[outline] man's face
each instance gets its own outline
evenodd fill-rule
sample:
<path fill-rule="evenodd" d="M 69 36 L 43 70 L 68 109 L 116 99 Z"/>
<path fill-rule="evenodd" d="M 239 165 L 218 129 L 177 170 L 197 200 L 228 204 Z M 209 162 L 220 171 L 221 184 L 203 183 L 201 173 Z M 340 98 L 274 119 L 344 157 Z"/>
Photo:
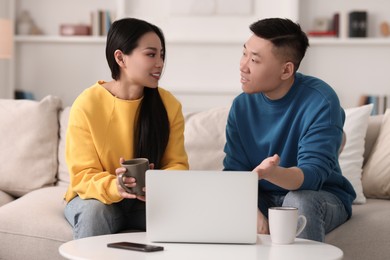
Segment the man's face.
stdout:
<path fill-rule="evenodd" d="M 255 35 L 252 35 L 244 45 L 243 55 L 240 62 L 241 82 L 243 91 L 248 94 L 261 92 L 271 99 L 277 99 L 282 97 L 285 93 L 283 85 L 282 75 L 285 70 L 285 66 L 286 62 L 281 60 L 274 52 L 275 51 L 274 46 L 271 42 Z"/>

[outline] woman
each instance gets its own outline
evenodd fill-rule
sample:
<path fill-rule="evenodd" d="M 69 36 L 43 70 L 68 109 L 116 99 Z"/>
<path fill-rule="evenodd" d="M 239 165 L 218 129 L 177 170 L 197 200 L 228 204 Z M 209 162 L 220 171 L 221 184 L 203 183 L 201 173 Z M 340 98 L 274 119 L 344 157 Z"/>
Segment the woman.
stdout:
<path fill-rule="evenodd" d="M 141 157 L 148 158 L 152 168 L 188 170 L 188 160 L 184 147 L 184 120 L 181 109 L 181 105 L 172 94 L 157 86 L 164 66 L 165 50 L 165 42 L 163 34 L 158 27 L 142 20 L 127 18 L 113 22 L 107 37 L 106 56 L 113 80 L 109 82 L 100 81 L 80 94 L 72 106 L 70 115 L 66 141 L 66 159 L 70 174 L 70 184 L 65 197 L 67 204 L 65 210 L 65 217 L 72 226 L 75 239 L 91 236 L 116 233 L 122 230 L 131 229 L 145 230 L 145 197 L 127 193 L 118 183 L 117 176 L 127 171 L 119 164 L 126 159 Z M 135 178 L 126 178 L 125 182 L 130 188 L 136 185 Z"/>

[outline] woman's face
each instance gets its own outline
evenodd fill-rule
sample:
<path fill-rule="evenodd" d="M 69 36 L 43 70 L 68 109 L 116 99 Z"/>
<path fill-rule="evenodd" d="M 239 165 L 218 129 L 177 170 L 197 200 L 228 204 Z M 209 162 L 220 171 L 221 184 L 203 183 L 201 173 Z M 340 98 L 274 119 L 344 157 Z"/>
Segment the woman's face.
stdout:
<path fill-rule="evenodd" d="M 161 76 L 164 64 L 164 51 L 160 40 L 156 33 L 150 32 L 145 34 L 139 39 L 138 46 L 128 55 L 123 55 L 123 61 L 124 65 L 122 68 L 121 75 L 120 79 L 125 81 L 131 85 L 144 86 L 152 88 L 156 88 L 158 86 L 158 82 Z"/>

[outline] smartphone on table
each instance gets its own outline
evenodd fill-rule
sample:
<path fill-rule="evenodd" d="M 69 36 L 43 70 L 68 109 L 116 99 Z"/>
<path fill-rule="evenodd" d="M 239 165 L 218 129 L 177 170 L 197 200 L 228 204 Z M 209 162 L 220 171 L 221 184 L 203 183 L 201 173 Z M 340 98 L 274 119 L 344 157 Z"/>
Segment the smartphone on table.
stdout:
<path fill-rule="evenodd" d="M 164 249 L 164 247 L 160 246 L 144 244 L 139 243 L 127 242 L 118 242 L 114 243 L 111 243 L 107 244 L 108 247 L 115 248 L 131 250 L 139 251 L 144 252 L 150 252 L 163 251 Z"/>

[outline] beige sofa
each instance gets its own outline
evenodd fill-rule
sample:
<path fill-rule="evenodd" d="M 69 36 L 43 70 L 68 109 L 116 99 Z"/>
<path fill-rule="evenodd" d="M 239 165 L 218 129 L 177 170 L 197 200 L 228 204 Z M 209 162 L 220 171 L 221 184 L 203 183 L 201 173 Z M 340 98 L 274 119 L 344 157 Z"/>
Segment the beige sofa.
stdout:
<path fill-rule="evenodd" d="M 62 199 L 69 179 L 64 158 L 64 140 L 69 112 L 69 108 L 62 109 L 60 99 L 49 96 L 39 102 L 20 100 L 0 100 L 0 259 L 62 259 L 58 252 L 58 247 L 63 243 L 72 239 L 72 230 L 63 215 L 64 204 Z M 353 207 L 353 216 L 347 223 L 326 235 L 326 242 L 338 246 L 344 251 L 345 259 L 387 259 L 390 255 L 390 226 L 388 222 L 390 215 L 390 200 L 376 198 L 383 196 L 376 194 L 377 188 L 373 187 L 374 193 L 368 187 L 373 184 L 363 179 L 363 186 L 360 180 L 361 164 L 356 175 L 360 187 L 355 188 L 370 197 L 364 202 L 365 198 Z M 186 147 L 192 169 L 222 169 L 223 147 L 225 141 L 224 132 L 228 108 L 217 108 L 206 111 L 186 115 L 186 128 L 185 133 Z M 377 145 L 373 148 L 380 131 L 383 116 L 368 118 L 366 110 L 364 119 L 357 117 L 353 111 L 348 116 L 347 142 L 343 153 L 346 161 L 358 154 L 363 161 L 363 148 L 366 160 L 372 155 L 382 152 Z M 361 149 L 351 146 L 360 137 Z M 383 182 L 389 180 L 389 168 L 383 178 Z M 364 149 L 365 128 L 369 122 L 366 141 Z M 387 155 L 378 159 L 390 161 L 389 154 Z M 365 123 L 353 126 L 354 120 Z M 378 163 L 374 160 L 371 164 L 373 169 Z M 386 141 L 386 135 L 380 139 Z M 348 131 L 352 137 L 348 139 Z M 348 168 L 348 163 L 342 167 Z M 359 151 L 351 151 L 352 148 Z"/>

